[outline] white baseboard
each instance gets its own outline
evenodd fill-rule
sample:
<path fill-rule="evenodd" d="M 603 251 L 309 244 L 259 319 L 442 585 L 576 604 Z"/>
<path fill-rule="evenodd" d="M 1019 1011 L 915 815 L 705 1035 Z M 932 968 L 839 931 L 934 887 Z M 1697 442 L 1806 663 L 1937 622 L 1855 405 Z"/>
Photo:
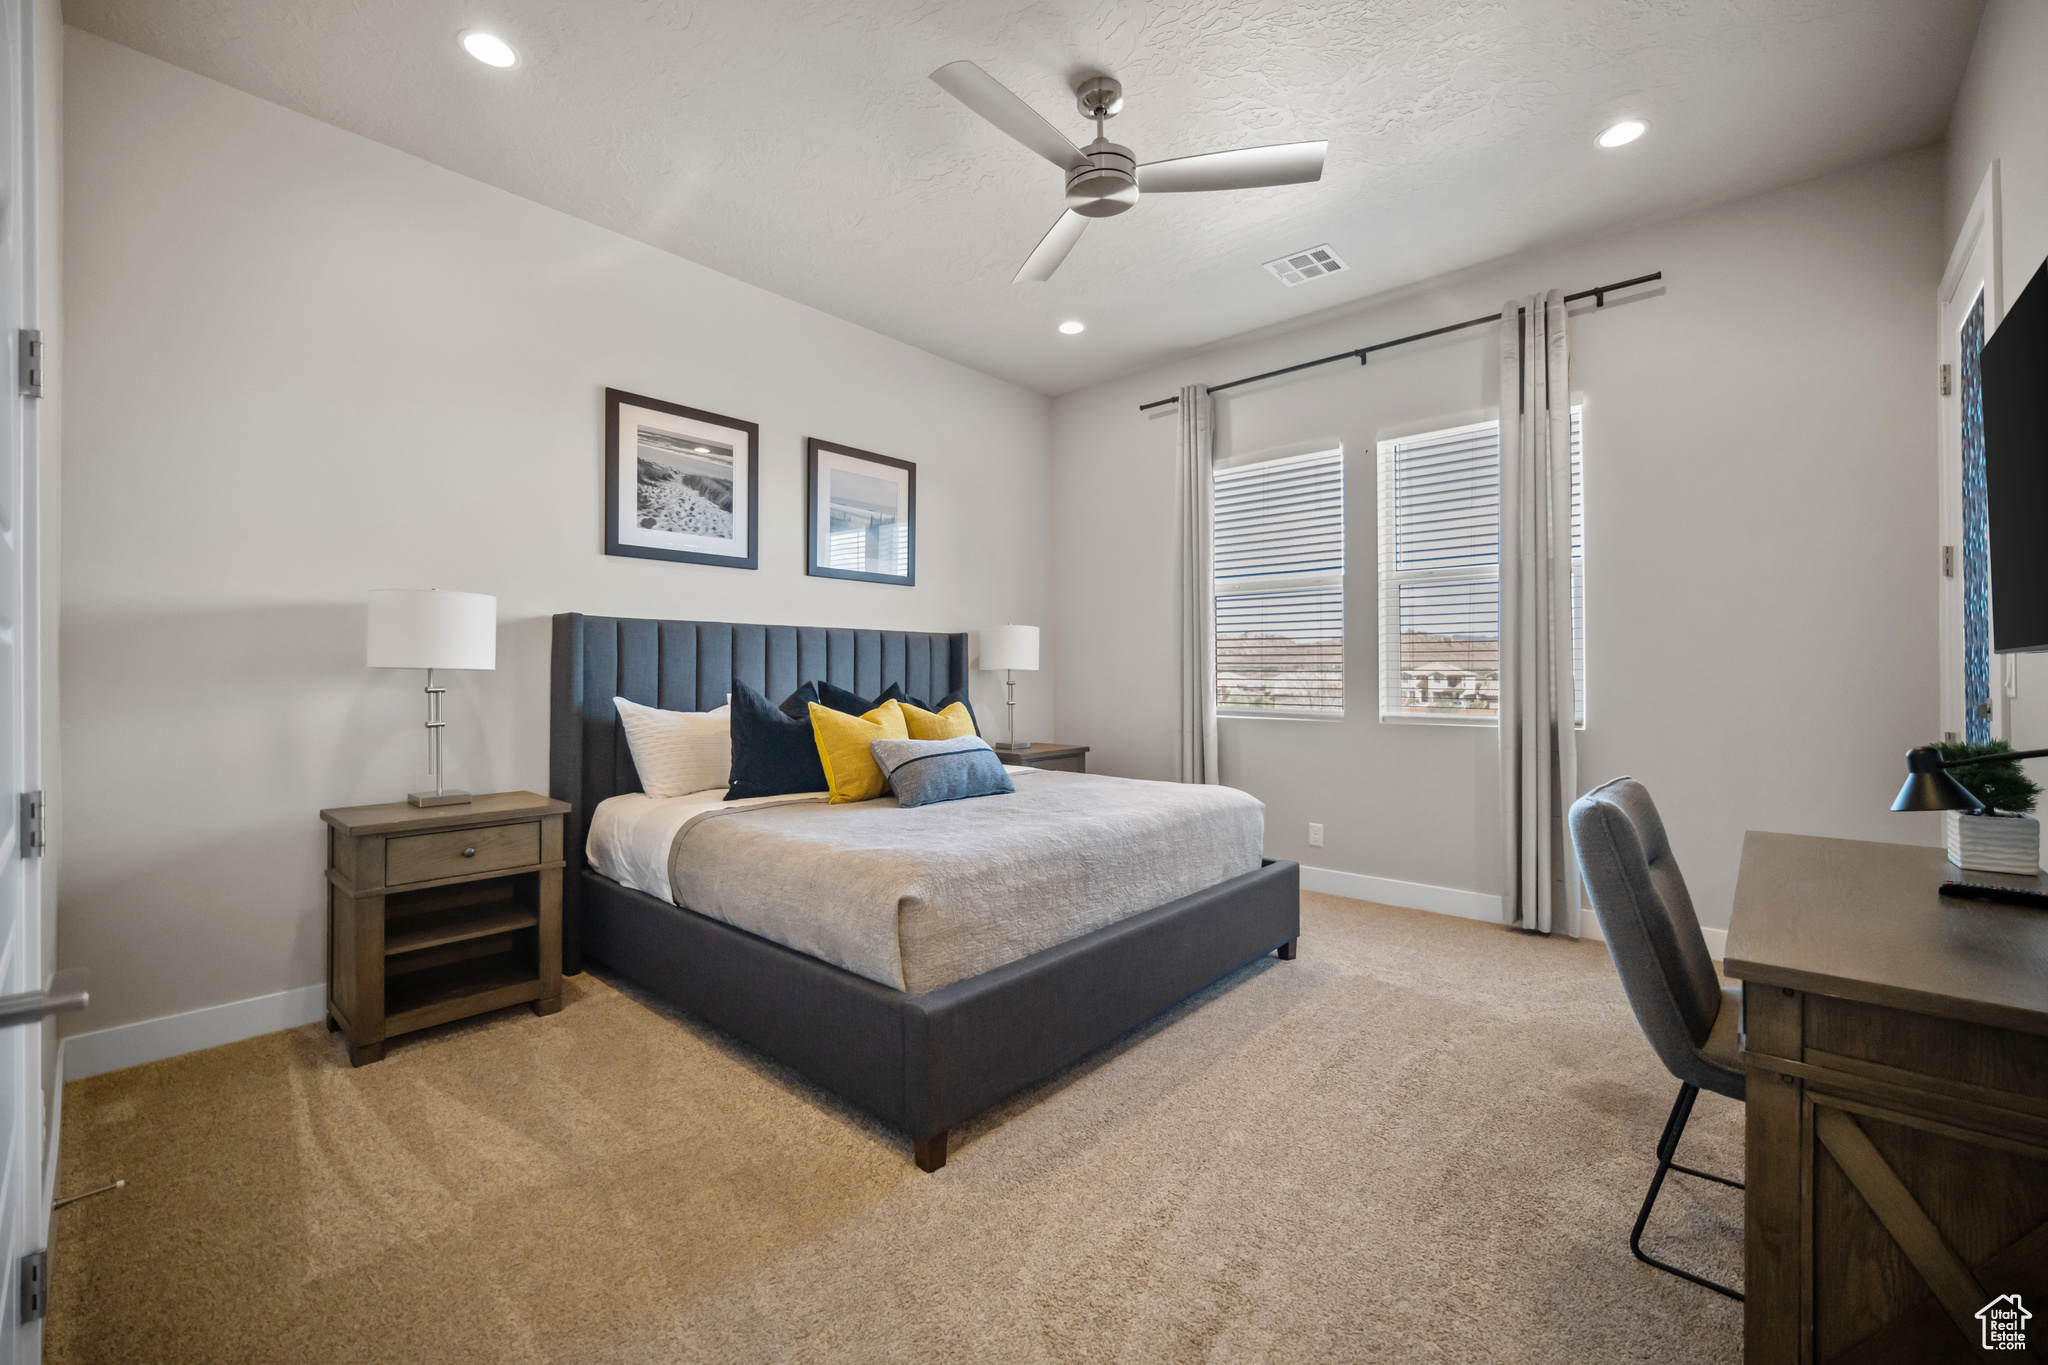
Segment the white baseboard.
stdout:
<path fill-rule="evenodd" d="M 76 1080 L 319 1021 L 325 1013 L 325 984 L 316 983 L 266 995 L 68 1037 L 64 1042 L 65 1080 Z"/>
<path fill-rule="evenodd" d="M 1498 924 L 1501 914 L 1500 896 L 1315 867 L 1300 865 L 1301 887 L 1307 890 Z M 1723 959 L 1727 930 L 1701 927 L 1711 957 L 1717 964 Z M 1581 937 L 1604 942 L 1597 916 L 1588 906 L 1580 912 Z"/>
<path fill-rule="evenodd" d="M 1498 923 L 1501 917 L 1500 896 L 1302 865 L 1299 872 L 1302 889 L 1459 917 Z"/>

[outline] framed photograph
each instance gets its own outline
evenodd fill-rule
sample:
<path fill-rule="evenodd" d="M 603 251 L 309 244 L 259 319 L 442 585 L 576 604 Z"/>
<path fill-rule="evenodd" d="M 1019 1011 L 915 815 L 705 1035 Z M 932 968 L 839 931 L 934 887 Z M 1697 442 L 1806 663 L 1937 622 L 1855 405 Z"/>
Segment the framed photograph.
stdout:
<path fill-rule="evenodd" d="M 758 426 L 749 422 L 607 388 L 606 393 L 606 554 L 751 569 L 758 569 Z"/>
<path fill-rule="evenodd" d="M 907 586 L 915 583 L 916 541 L 916 466 L 912 463 L 812 438 L 807 441 L 807 523 L 808 571 L 810 575 Z"/>

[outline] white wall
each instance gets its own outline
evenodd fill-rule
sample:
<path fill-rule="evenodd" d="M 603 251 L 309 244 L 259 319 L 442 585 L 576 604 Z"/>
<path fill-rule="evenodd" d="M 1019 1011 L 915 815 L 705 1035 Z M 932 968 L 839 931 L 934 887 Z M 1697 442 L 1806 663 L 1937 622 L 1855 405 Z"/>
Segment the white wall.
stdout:
<path fill-rule="evenodd" d="M 395 799 L 424 781 L 420 676 L 363 668 L 363 594 L 380 586 L 439 586 L 496 593 L 503 622 L 496 673 L 459 675 L 448 698 L 451 785 L 546 790 L 549 615 L 558 611 L 932 630 L 1049 619 L 1049 408 L 1038 396 L 73 29 L 66 92 L 69 434 L 64 538 L 66 833 L 62 960 L 93 968 L 96 1007 L 72 1026 L 80 1032 L 297 987 L 323 978 L 322 807 Z M 752 572 L 602 556 L 602 389 L 610 385 L 760 422 L 762 569 Z M 910 589 L 806 578 L 802 568 L 802 442 L 814 434 L 919 463 L 919 585 Z M 1020 687 L 1023 723 L 1043 734 L 1052 717 L 1050 671 Z M 1001 697 L 998 679 L 981 673 L 973 684 L 984 711 Z"/>
<path fill-rule="evenodd" d="M 1904 749 L 1931 738 L 1936 710 L 1934 415 L 1927 322 L 1940 271 L 1940 154 L 1932 148 L 1605 240 L 1527 255 L 1420 287 L 1381 305 L 1068 396 L 1055 405 L 1054 503 L 1059 627 L 1058 734 L 1095 745 L 1091 769 L 1166 778 L 1173 770 L 1173 408 L 1141 416 L 1138 403 L 1496 310 L 1504 299 L 1555 286 L 1571 290 L 1663 269 L 1667 279 L 1652 295 L 1576 312 L 1573 380 L 1585 404 L 1588 720 L 1579 755 L 1584 786 L 1632 773 L 1655 792 L 1706 925 L 1726 925 L 1744 829 L 1934 843 L 1933 817 L 1889 815 Z M 1268 803 L 1267 854 L 1352 873 L 1497 895 L 1496 732 L 1377 722 L 1375 442 L 1497 414 L 1497 331 L 1483 329 L 1234 391 L 1218 398 L 1220 452 L 1341 439 L 1347 452 L 1347 716 L 1340 722 L 1226 718 L 1220 724 L 1224 778 Z M 1326 825 L 1326 847 L 1306 846 L 1307 822 Z"/>
<path fill-rule="evenodd" d="M 2008 310 L 2048 257 L 2048 82 L 2040 75 L 2048 57 L 2048 5 L 2036 0 L 1990 0 L 1984 11 L 1970 63 L 1953 112 L 1944 161 L 1944 213 L 1941 249 L 1945 259 L 1958 237 L 1991 161 L 1999 162 L 2000 206 L 2000 269 L 2003 305 Z M 2012 742 L 2016 748 L 2048 747 L 2048 655 L 2020 656 L 2019 692 L 2012 706 Z"/>
<path fill-rule="evenodd" d="M 1941 247 L 1944 257 L 1960 231 L 1990 160 L 2000 160 L 2003 207 L 2003 273 L 2007 306 L 2048 256 L 2048 81 L 2042 78 L 2042 64 L 2048 61 L 2048 7 L 2035 0 L 1987 0 L 1966 74 L 1954 107 L 1944 159 L 1944 208 Z"/>

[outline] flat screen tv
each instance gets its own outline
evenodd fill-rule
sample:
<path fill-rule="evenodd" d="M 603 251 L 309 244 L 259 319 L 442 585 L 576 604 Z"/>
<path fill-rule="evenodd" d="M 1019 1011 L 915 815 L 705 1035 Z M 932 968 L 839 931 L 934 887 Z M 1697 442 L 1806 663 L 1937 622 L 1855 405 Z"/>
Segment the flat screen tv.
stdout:
<path fill-rule="evenodd" d="M 1983 347 L 1981 365 L 1984 446 L 1986 464 L 1993 649 L 2001 653 L 2048 651 L 2048 263 L 2044 263 Z"/>

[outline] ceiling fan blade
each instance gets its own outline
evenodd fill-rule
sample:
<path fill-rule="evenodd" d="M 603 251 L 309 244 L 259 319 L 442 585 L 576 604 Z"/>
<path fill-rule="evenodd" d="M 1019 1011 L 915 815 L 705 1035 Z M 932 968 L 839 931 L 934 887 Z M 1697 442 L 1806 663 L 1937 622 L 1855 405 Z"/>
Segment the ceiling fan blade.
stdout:
<path fill-rule="evenodd" d="M 1014 93 L 970 61 L 961 60 L 939 67 L 929 78 L 976 113 L 1030 149 L 1064 169 L 1073 170 L 1089 164 L 1075 145 Z"/>
<path fill-rule="evenodd" d="M 1090 220 L 1070 210 L 1059 218 L 1027 259 L 1012 282 L 1046 282 L 1059 267 L 1077 242 Z"/>
<path fill-rule="evenodd" d="M 1328 144 L 1325 140 L 1223 151 L 1145 164 L 1138 168 L 1139 191 L 1143 194 L 1231 190 L 1319 181 Z"/>

